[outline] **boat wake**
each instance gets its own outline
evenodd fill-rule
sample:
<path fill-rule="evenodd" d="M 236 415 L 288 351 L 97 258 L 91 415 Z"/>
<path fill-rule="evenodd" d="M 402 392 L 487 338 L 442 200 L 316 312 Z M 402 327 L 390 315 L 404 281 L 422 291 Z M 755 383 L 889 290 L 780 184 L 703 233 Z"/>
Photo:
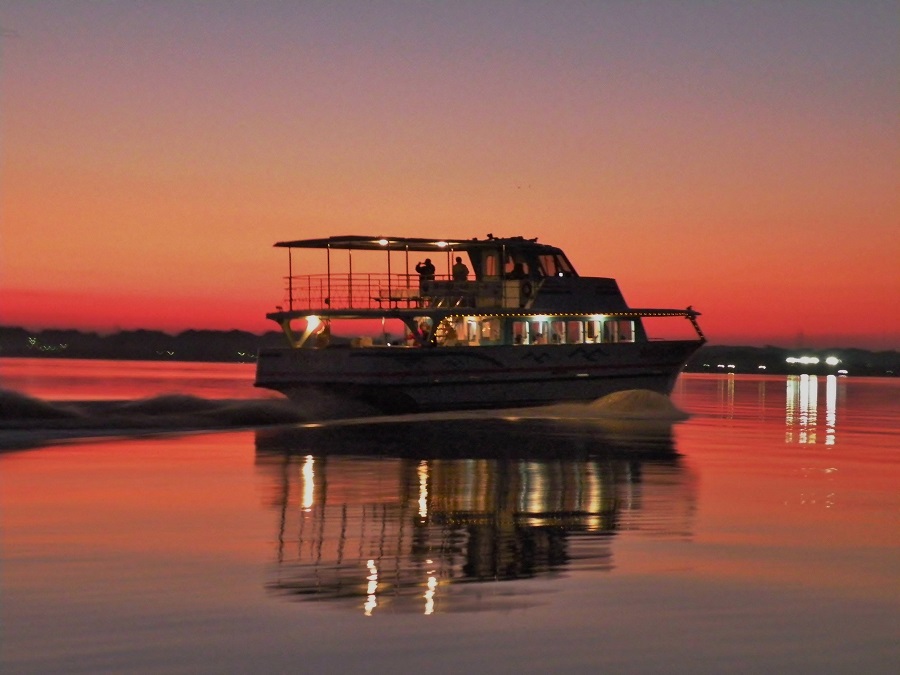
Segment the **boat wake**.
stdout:
<path fill-rule="evenodd" d="M 614 392 L 588 405 L 590 412 L 599 416 L 633 419 L 658 420 L 676 422 L 688 419 L 689 415 L 674 404 L 669 397 L 653 391 L 637 389 Z"/>
<path fill-rule="evenodd" d="M 285 399 L 263 399 L 241 400 L 208 399 L 187 395 L 172 394 L 143 399 L 120 401 L 51 402 L 7 390 L 0 390 L 0 450 L 42 445 L 52 441 L 103 436 L 122 436 L 183 431 L 219 430 L 233 428 L 249 428 L 303 422 L 311 419 L 310 415 L 295 404 Z"/>
<path fill-rule="evenodd" d="M 464 421 L 515 420 L 547 421 L 570 426 L 621 426 L 651 432 L 659 425 L 666 427 L 689 417 L 665 396 L 650 391 L 636 390 L 616 392 L 590 403 L 575 403 L 527 408 L 396 415 L 379 415 L 352 402 L 320 399 L 302 404 L 285 399 L 208 399 L 189 395 L 171 394 L 136 400 L 108 401 L 52 402 L 7 390 L 0 390 L 0 450 L 34 447 L 60 441 L 88 438 L 283 426 L 296 427 L 333 427 L 387 424 L 460 423 Z"/>

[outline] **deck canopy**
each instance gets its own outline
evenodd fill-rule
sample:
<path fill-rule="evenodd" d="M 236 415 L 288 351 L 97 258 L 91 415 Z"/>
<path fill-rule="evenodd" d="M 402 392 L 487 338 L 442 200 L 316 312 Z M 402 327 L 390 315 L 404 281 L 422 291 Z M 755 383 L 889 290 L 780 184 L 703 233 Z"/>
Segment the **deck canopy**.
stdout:
<path fill-rule="evenodd" d="M 498 238 L 489 234 L 486 239 L 444 239 L 401 237 L 369 236 L 347 235 L 323 238 L 276 242 L 275 247 L 315 249 L 364 250 L 403 250 L 419 252 L 462 251 L 472 251 L 486 249 L 496 249 L 500 247 L 520 247 L 524 246 L 537 249 L 542 253 L 562 253 L 561 249 L 537 243 L 537 239 L 526 239 L 522 237 Z"/>

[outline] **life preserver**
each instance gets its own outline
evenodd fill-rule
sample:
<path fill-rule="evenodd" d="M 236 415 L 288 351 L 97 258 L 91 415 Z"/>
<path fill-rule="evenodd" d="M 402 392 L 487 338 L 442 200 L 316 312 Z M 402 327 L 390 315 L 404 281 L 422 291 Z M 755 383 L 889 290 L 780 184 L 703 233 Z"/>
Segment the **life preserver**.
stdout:
<path fill-rule="evenodd" d="M 521 292 L 524 298 L 529 298 L 532 296 L 534 290 L 531 281 L 524 281 L 521 286 Z"/>

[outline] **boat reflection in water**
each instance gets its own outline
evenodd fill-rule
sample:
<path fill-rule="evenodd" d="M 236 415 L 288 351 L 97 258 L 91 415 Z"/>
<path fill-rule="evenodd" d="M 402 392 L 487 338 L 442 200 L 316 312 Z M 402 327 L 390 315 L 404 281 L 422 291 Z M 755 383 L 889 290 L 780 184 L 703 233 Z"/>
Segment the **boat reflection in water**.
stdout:
<path fill-rule="evenodd" d="M 340 601 L 368 615 L 386 609 L 424 613 L 522 606 L 535 602 L 534 593 L 523 594 L 521 585 L 493 589 L 467 584 L 544 577 L 564 572 L 613 569 L 612 536 L 624 531 L 670 537 L 689 537 L 694 495 L 692 481 L 674 449 L 670 424 L 613 429 L 606 425 L 522 418 L 474 418 L 391 419 L 317 425 L 256 433 L 257 465 L 272 490 L 265 499 L 277 513 L 277 553 L 269 583 L 270 590 L 303 599 Z"/>

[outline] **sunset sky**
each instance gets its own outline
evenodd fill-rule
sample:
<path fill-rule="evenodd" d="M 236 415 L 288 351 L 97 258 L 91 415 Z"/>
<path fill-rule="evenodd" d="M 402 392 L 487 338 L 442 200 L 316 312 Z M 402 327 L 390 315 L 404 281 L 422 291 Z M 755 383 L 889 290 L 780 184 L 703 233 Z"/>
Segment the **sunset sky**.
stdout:
<path fill-rule="evenodd" d="M 97 329 L 275 329 L 263 316 L 281 302 L 287 254 L 271 245 L 280 240 L 348 234 L 462 238 L 522 235 L 562 247 L 582 275 L 615 276 L 633 307 L 696 307 L 711 343 L 900 348 L 900 1 L 584 2 L 0 2 L 0 325 Z"/>

